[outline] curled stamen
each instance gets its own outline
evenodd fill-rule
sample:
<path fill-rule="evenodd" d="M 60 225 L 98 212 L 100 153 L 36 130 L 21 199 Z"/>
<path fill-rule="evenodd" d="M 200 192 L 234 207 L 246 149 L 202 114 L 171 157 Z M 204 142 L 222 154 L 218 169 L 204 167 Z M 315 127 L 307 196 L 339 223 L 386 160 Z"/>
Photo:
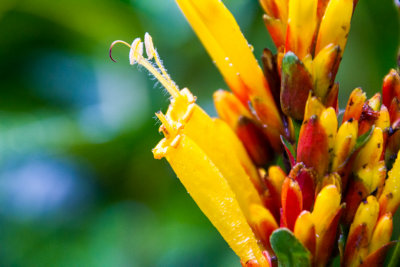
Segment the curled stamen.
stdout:
<path fill-rule="evenodd" d="M 130 48 L 129 55 L 129 60 L 131 65 L 137 63 L 141 65 L 147 69 L 166 89 L 173 98 L 179 97 L 179 89 L 171 79 L 162 64 L 154 47 L 151 36 L 146 32 L 145 39 L 146 52 L 149 59 L 145 59 L 143 56 L 143 43 L 140 38 L 136 38 L 131 45 L 124 41 L 119 40 L 115 41 L 111 44 L 110 51 L 110 58 L 115 62 L 111 54 L 113 46 L 118 43 L 122 43 Z M 150 59 L 154 58 L 157 65 L 159 69 L 153 66 Z"/>
<path fill-rule="evenodd" d="M 111 45 L 109 49 L 109 55 L 110 59 L 114 62 L 115 62 L 117 61 L 113 59 L 112 54 L 112 50 L 114 46 L 115 45 L 120 43 L 125 45 L 129 47 L 130 48 L 132 47 L 126 42 L 121 40 L 117 40 L 115 41 L 111 44 Z"/>

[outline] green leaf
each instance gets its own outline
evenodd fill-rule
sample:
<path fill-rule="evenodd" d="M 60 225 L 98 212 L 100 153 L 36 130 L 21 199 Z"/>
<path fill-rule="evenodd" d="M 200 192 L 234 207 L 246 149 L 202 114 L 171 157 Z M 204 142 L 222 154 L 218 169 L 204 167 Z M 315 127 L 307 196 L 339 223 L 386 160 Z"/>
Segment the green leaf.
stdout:
<path fill-rule="evenodd" d="M 388 267 L 394 267 L 399 266 L 400 260 L 400 242 L 398 242 L 393 253 L 388 265 Z M 398 239 L 400 240 L 400 235 Z"/>
<path fill-rule="evenodd" d="M 305 267 L 311 266 L 310 257 L 310 253 L 300 242 L 293 234 L 291 231 L 285 228 L 279 228 L 273 232 L 270 238 L 271 245 L 278 259 L 278 267 Z"/>
<path fill-rule="evenodd" d="M 372 126 L 370 130 L 367 132 L 358 137 L 354 148 L 354 151 L 358 150 L 360 148 L 366 144 L 371 137 L 374 130 L 375 126 Z"/>

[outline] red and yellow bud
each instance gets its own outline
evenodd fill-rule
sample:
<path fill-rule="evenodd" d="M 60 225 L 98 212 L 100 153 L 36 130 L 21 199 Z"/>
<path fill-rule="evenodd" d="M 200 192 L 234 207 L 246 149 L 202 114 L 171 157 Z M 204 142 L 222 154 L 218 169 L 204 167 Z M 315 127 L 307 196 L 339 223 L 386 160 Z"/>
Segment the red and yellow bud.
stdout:
<path fill-rule="evenodd" d="M 330 44 L 325 47 L 318 53 L 313 61 L 312 68 L 312 72 L 314 87 L 313 93 L 321 99 L 324 102 L 326 102 L 330 87 L 333 85 L 339 65 L 341 58 L 341 53 L 340 46 L 332 44 Z"/>
<path fill-rule="evenodd" d="M 400 99 L 398 99 L 397 97 L 393 99 L 391 104 L 389 108 L 390 119 L 391 121 L 391 125 L 393 129 L 400 129 Z"/>
<path fill-rule="evenodd" d="M 299 120 L 303 119 L 306 102 L 311 90 L 312 92 L 313 87 L 311 74 L 308 71 L 303 64 L 293 52 L 287 52 L 282 60 L 281 78 L 281 89 L 280 100 L 282 111 L 287 115 L 295 119 Z"/>
<path fill-rule="evenodd" d="M 358 266 L 368 255 L 368 246 L 372 237 L 372 234 L 378 219 L 379 211 L 379 206 L 378 202 L 374 196 L 369 196 L 365 201 L 360 204 L 355 215 L 353 223 L 351 225 L 350 230 L 348 236 L 348 243 L 346 244 L 345 259 L 344 266 Z M 361 240 L 364 242 L 357 242 L 357 240 Z"/>
<path fill-rule="evenodd" d="M 359 121 L 363 108 L 364 104 L 366 100 L 366 96 L 364 92 L 363 92 L 361 88 L 357 88 L 352 91 L 352 92 L 349 98 L 343 117 L 343 122 L 347 121 L 351 119 Z"/>
<path fill-rule="evenodd" d="M 400 150 L 397 155 L 397 159 L 393 165 L 393 167 L 388 173 L 388 178 L 385 183 L 382 193 L 379 198 L 379 202 L 381 209 L 381 213 L 382 215 L 389 212 L 393 214 L 395 213 L 400 204 Z"/>
<path fill-rule="evenodd" d="M 296 180 L 300 187 L 302 194 L 303 206 L 303 210 L 311 210 L 313 203 L 314 205 L 315 193 L 315 184 L 316 182 L 315 175 L 311 170 L 306 168 L 301 163 L 302 167 L 295 173 L 290 172 L 289 176 L 294 178 Z M 296 165 L 292 170 L 296 169 Z"/>
<path fill-rule="evenodd" d="M 332 127 L 326 128 L 323 127 L 326 126 L 325 122 L 331 120 L 330 113 L 329 111 L 324 118 L 324 126 L 321 122 L 321 115 L 325 110 L 324 106 L 319 101 L 316 97 L 312 97 L 310 96 L 306 104 L 305 114 L 303 123 L 301 127 L 297 151 L 297 161 L 304 163 L 306 167 L 314 169 L 320 178 L 327 172 L 329 165 L 329 147 L 330 143 L 327 132 L 331 132 Z"/>
<path fill-rule="evenodd" d="M 250 208 L 250 224 L 255 231 L 256 235 L 260 238 L 265 248 L 271 251 L 269 238 L 271 234 L 274 230 L 278 228 L 278 225 L 274 217 L 269 210 L 262 206 L 258 205 L 252 205 Z"/>
<path fill-rule="evenodd" d="M 311 253 L 313 255 L 315 254 L 316 244 L 316 238 L 315 225 L 313 221 L 313 217 L 309 211 L 304 211 L 302 212 L 301 212 L 296 221 L 294 229 L 294 234 L 296 237 Z"/>
<path fill-rule="evenodd" d="M 379 112 L 379 116 L 378 118 L 375 122 L 375 126 L 380 128 L 384 131 L 387 132 L 389 127 L 391 126 L 390 121 L 390 117 L 389 112 L 386 106 L 384 105 L 382 105 Z"/>
<path fill-rule="evenodd" d="M 266 137 L 261 127 L 256 121 L 251 114 L 235 95 L 223 90 L 219 90 L 214 93 L 214 103 L 218 114 L 221 119 L 228 123 L 228 124 L 235 132 L 245 147 L 249 155 L 255 164 L 259 166 L 262 166 L 266 164 L 271 160 L 272 154 L 272 150 Z"/>
<path fill-rule="evenodd" d="M 357 138 L 358 134 L 358 121 L 350 119 L 350 120 L 344 122 L 340 127 L 337 134 L 336 139 L 334 146 L 332 163 L 331 167 L 331 171 L 338 171 L 348 160 L 351 154 L 356 143 Z"/>
<path fill-rule="evenodd" d="M 399 74 L 396 70 L 392 69 L 391 69 L 388 75 L 386 75 L 383 81 L 382 92 L 382 100 L 384 105 L 388 107 L 390 107 L 391 103 L 394 98 L 400 99 L 400 78 Z"/>
<path fill-rule="evenodd" d="M 277 19 L 266 14 L 264 14 L 263 19 L 266 27 L 276 47 L 281 47 L 285 44 L 286 36 L 286 30 L 287 26 L 286 21 L 281 21 L 283 20 Z"/>
<path fill-rule="evenodd" d="M 282 200 L 282 209 L 281 222 L 281 226 L 286 227 L 293 231 L 295 224 L 296 220 L 298 216 L 302 210 L 302 195 L 300 187 L 298 183 L 294 180 L 288 177 L 284 181 L 282 188 L 282 194 L 281 192 Z"/>
<path fill-rule="evenodd" d="M 381 96 L 378 92 L 364 104 L 363 108 L 362 113 L 359 120 L 359 135 L 361 135 L 369 131 L 374 124 L 375 124 L 379 117 L 379 113 L 381 104 Z"/>
<path fill-rule="evenodd" d="M 281 196 L 282 186 L 284 181 L 286 177 L 286 175 L 283 171 L 279 166 L 271 166 L 268 170 L 268 174 L 265 178 L 265 183 L 267 187 L 269 193 L 269 197 L 268 202 L 271 204 L 267 205 L 269 209 L 273 214 L 278 221 L 279 219 L 280 213 L 281 201 L 282 197 Z"/>

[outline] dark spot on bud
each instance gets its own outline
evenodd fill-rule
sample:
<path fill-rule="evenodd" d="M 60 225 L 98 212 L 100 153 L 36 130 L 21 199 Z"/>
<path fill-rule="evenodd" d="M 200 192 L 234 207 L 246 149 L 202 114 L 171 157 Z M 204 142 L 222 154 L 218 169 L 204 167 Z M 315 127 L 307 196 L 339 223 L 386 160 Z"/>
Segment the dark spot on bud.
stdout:
<path fill-rule="evenodd" d="M 364 164 L 362 167 L 364 170 L 367 166 L 367 164 Z"/>

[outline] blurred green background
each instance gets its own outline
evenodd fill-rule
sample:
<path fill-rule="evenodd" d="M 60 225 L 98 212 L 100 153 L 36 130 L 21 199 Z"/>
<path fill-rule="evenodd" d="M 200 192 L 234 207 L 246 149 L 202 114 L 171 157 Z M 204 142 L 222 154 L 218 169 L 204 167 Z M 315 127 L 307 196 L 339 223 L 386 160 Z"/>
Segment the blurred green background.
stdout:
<path fill-rule="evenodd" d="M 119 63 L 112 62 L 107 55 L 112 40 L 121 39 L 129 42 L 148 31 L 173 79 L 182 87 L 187 86 L 198 96 L 198 103 L 213 116 L 212 92 L 226 86 L 215 67 L 172 0 L 0 0 L 0 266 L 239 266 L 238 260 L 197 207 L 176 178 L 165 160 L 154 160 L 151 150 L 161 138 L 154 112 L 167 109 L 168 99 L 165 93 L 144 70 L 128 64 L 128 49 L 123 46 L 116 46 L 113 54 Z M 339 74 L 341 107 L 345 106 L 346 98 L 354 87 L 361 86 L 371 96 L 380 89 L 383 76 L 396 64 L 396 53 L 399 36 L 397 12 L 391 0 L 361 0 L 355 13 L 349 40 Z M 258 59 L 263 48 L 273 46 L 261 19 L 262 12 L 256 0 L 225 0 L 226 5 L 234 13 Z"/>

